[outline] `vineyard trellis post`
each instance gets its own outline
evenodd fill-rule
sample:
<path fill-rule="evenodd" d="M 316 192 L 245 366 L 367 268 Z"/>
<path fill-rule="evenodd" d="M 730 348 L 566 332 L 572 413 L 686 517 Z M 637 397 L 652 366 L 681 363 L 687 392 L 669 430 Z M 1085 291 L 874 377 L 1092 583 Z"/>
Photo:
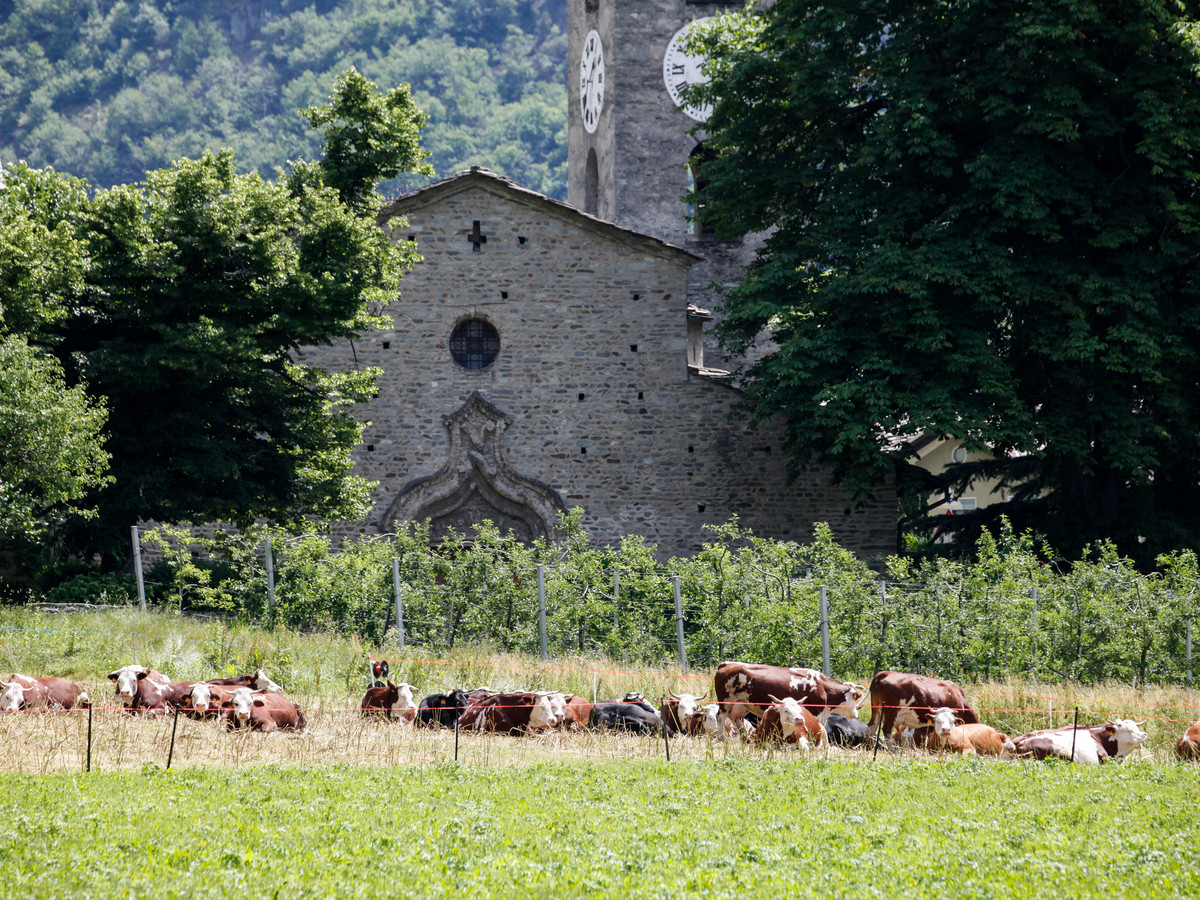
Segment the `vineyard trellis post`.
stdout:
<path fill-rule="evenodd" d="M 146 596 L 142 563 L 138 526 L 134 525 L 131 529 L 131 534 L 134 562 L 134 566 L 138 595 L 140 612 L 146 612 Z"/>
<path fill-rule="evenodd" d="M 825 676 L 831 676 L 831 670 L 827 592 L 826 584 L 819 587 L 820 623 L 822 654 L 822 671 Z"/>
<path fill-rule="evenodd" d="M 537 587 L 539 610 L 538 614 L 540 655 L 542 661 L 546 661 L 548 657 L 547 630 L 546 621 L 546 604 L 544 570 L 544 564 L 537 564 L 536 571 Z"/>
<path fill-rule="evenodd" d="M 406 639 L 404 627 L 402 592 L 399 569 L 399 558 L 392 557 L 392 567 L 395 609 L 395 621 L 398 637 L 399 649 L 404 653 L 406 646 Z"/>
<path fill-rule="evenodd" d="M 677 649 L 680 668 L 682 672 L 686 672 L 687 666 L 684 638 L 684 625 L 680 581 L 680 575 L 672 575 L 672 584 L 676 618 Z"/>
<path fill-rule="evenodd" d="M 268 532 L 265 538 L 265 565 L 267 577 L 267 594 L 268 610 L 273 612 L 276 602 L 275 579 L 274 563 L 271 536 Z"/>

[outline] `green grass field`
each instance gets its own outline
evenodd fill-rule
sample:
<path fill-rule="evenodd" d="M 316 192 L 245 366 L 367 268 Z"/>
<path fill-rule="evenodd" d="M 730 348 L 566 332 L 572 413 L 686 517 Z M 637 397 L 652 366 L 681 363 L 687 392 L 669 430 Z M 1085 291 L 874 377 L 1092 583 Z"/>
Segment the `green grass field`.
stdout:
<path fill-rule="evenodd" d="M 395 769 L 346 767 L 307 770 L 273 767 L 235 771 L 203 769 L 41 776 L 0 776 L 0 893 L 13 897 L 177 896 L 182 897 L 563 896 L 960 897 L 1101 896 L 1178 897 L 1200 895 L 1200 844 L 1195 837 L 1200 768 L 1143 764 L 1089 768 L 1060 765 L 913 760 L 874 766 L 797 758 L 785 761 L 552 763 L 505 769 L 445 765 Z"/>

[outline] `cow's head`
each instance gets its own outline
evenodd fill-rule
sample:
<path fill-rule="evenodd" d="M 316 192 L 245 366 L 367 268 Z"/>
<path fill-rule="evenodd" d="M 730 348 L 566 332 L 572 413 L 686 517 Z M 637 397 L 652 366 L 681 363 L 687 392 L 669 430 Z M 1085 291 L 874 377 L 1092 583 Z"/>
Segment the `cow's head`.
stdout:
<path fill-rule="evenodd" d="M 707 735 L 718 736 L 721 734 L 720 711 L 720 705 L 716 703 L 712 703 L 701 707 L 696 714 L 702 725 L 703 730 Z"/>
<path fill-rule="evenodd" d="M 228 708 L 237 722 L 244 723 L 249 721 L 253 707 L 266 705 L 261 697 L 262 692 L 247 688 L 238 688 L 232 692 L 228 700 L 223 703 L 223 707 Z"/>
<path fill-rule="evenodd" d="M 140 680 L 147 678 L 150 670 L 140 665 L 127 665 L 111 673 L 106 677 L 116 683 L 116 696 L 120 697 L 127 706 L 132 704 L 138 693 Z"/>
<path fill-rule="evenodd" d="M 203 712 L 207 712 L 213 705 L 213 695 L 212 686 L 203 682 L 198 682 L 193 687 L 189 696 L 185 698 L 185 703 L 190 703 L 191 708 L 196 711 Z"/>
<path fill-rule="evenodd" d="M 391 708 L 394 713 L 400 713 L 401 711 L 415 708 L 412 686 L 406 683 L 394 684 L 388 681 L 389 695 L 391 698 Z"/>
<path fill-rule="evenodd" d="M 682 728 L 699 712 L 701 702 L 707 698 L 707 694 L 697 697 L 689 693 L 676 694 L 672 691 L 668 695 L 668 701 L 664 706 L 674 706 L 676 721 Z"/>
<path fill-rule="evenodd" d="M 8 682 L 0 682 L 3 692 L 0 696 L 0 711 L 19 711 L 24 703 L 24 687 L 15 681 Z"/>
<path fill-rule="evenodd" d="M 260 667 L 252 674 L 250 686 L 261 692 L 283 694 L 283 689 L 269 678 Z"/>
<path fill-rule="evenodd" d="M 555 727 L 561 719 L 556 713 L 554 703 L 552 700 L 553 692 L 535 692 L 535 699 L 531 711 L 529 722 L 530 731 L 539 731 Z"/>
<path fill-rule="evenodd" d="M 942 738 L 948 737 L 955 726 L 964 724 L 963 720 L 957 711 L 948 707 L 943 707 L 933 711 L 931 723 L 934 734 Z"/>
<path fill-rule="evenodd" d="M 1104 725 L 1104 734 L 1117 742 L 1117 757 L 1123 757 L 1132 752 L 1148 739 L 1148 734 L 1139 726 L 1145 724 L 1126 719 L 1118 719 Z"/>
<path fill-rule="evenodd" d="M 804 717 L 804 711 L 799 700 L 791 697 L 781 699 L 772 695 L 768 695 L 773 702 L 773 708 L 778 711 L 780 718 L 780 726 L 782 735 L 785 740 L 789 738 L 794 734 L 799 733 L 801 737 L 806 737 L 808 732 Z"/>

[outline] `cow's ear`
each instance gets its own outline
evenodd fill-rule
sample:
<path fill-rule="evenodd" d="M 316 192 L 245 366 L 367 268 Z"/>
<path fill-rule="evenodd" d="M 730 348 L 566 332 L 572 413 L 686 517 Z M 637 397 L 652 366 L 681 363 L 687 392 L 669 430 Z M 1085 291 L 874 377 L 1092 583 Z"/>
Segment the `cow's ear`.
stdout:
<path fill-rule="evenodd" d="M 115 682 L 118 678 L 120 673 L 120 669 L 109 674 L 107 678 Z"/>
<path fill-rule="evenodd" d="M 137 678 L 140 680 L 145 679 L 148 674 L 148 670 L 144 670 L 137 673 Z"/>
<path fill-rule="evenodd" d="M 964 725 L 966 724 L 964 720 L 960 717 L 955 717 L 954 721 L 956 725 Z"/>
<path fill-rule="evenodd" d="M 253 706 L 258 707 L 265 707 L 265 702 L 260 698 L 253 700 Z"/>
<path fill-rule="evenodd" d="M 1116 733 L 1116 729 L 1115 724 L 1109 723 L 1104 726 L 1103 733 L 1108 736 L 1112 736 Z"/>

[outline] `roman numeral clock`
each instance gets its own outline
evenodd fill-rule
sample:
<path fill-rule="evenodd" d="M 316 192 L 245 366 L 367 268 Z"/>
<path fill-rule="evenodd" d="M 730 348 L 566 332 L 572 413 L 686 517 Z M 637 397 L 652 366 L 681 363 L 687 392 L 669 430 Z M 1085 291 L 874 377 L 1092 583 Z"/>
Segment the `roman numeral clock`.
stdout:
<path fill-rule="evenodd" d="M 702 57 L 689 55 L 685 50 L 683 44 L 691 22 L 677 31 L 668 43 L 663 59 L 663 77 L 668 92 L 672 100 L 684 113 L 697 122 L 706 122 L 712 112 L 711 103 L 697 104 L 685 103 L 683 93 L 688 86 L 705 83 L 708 79 L 701 72 Z"/>

